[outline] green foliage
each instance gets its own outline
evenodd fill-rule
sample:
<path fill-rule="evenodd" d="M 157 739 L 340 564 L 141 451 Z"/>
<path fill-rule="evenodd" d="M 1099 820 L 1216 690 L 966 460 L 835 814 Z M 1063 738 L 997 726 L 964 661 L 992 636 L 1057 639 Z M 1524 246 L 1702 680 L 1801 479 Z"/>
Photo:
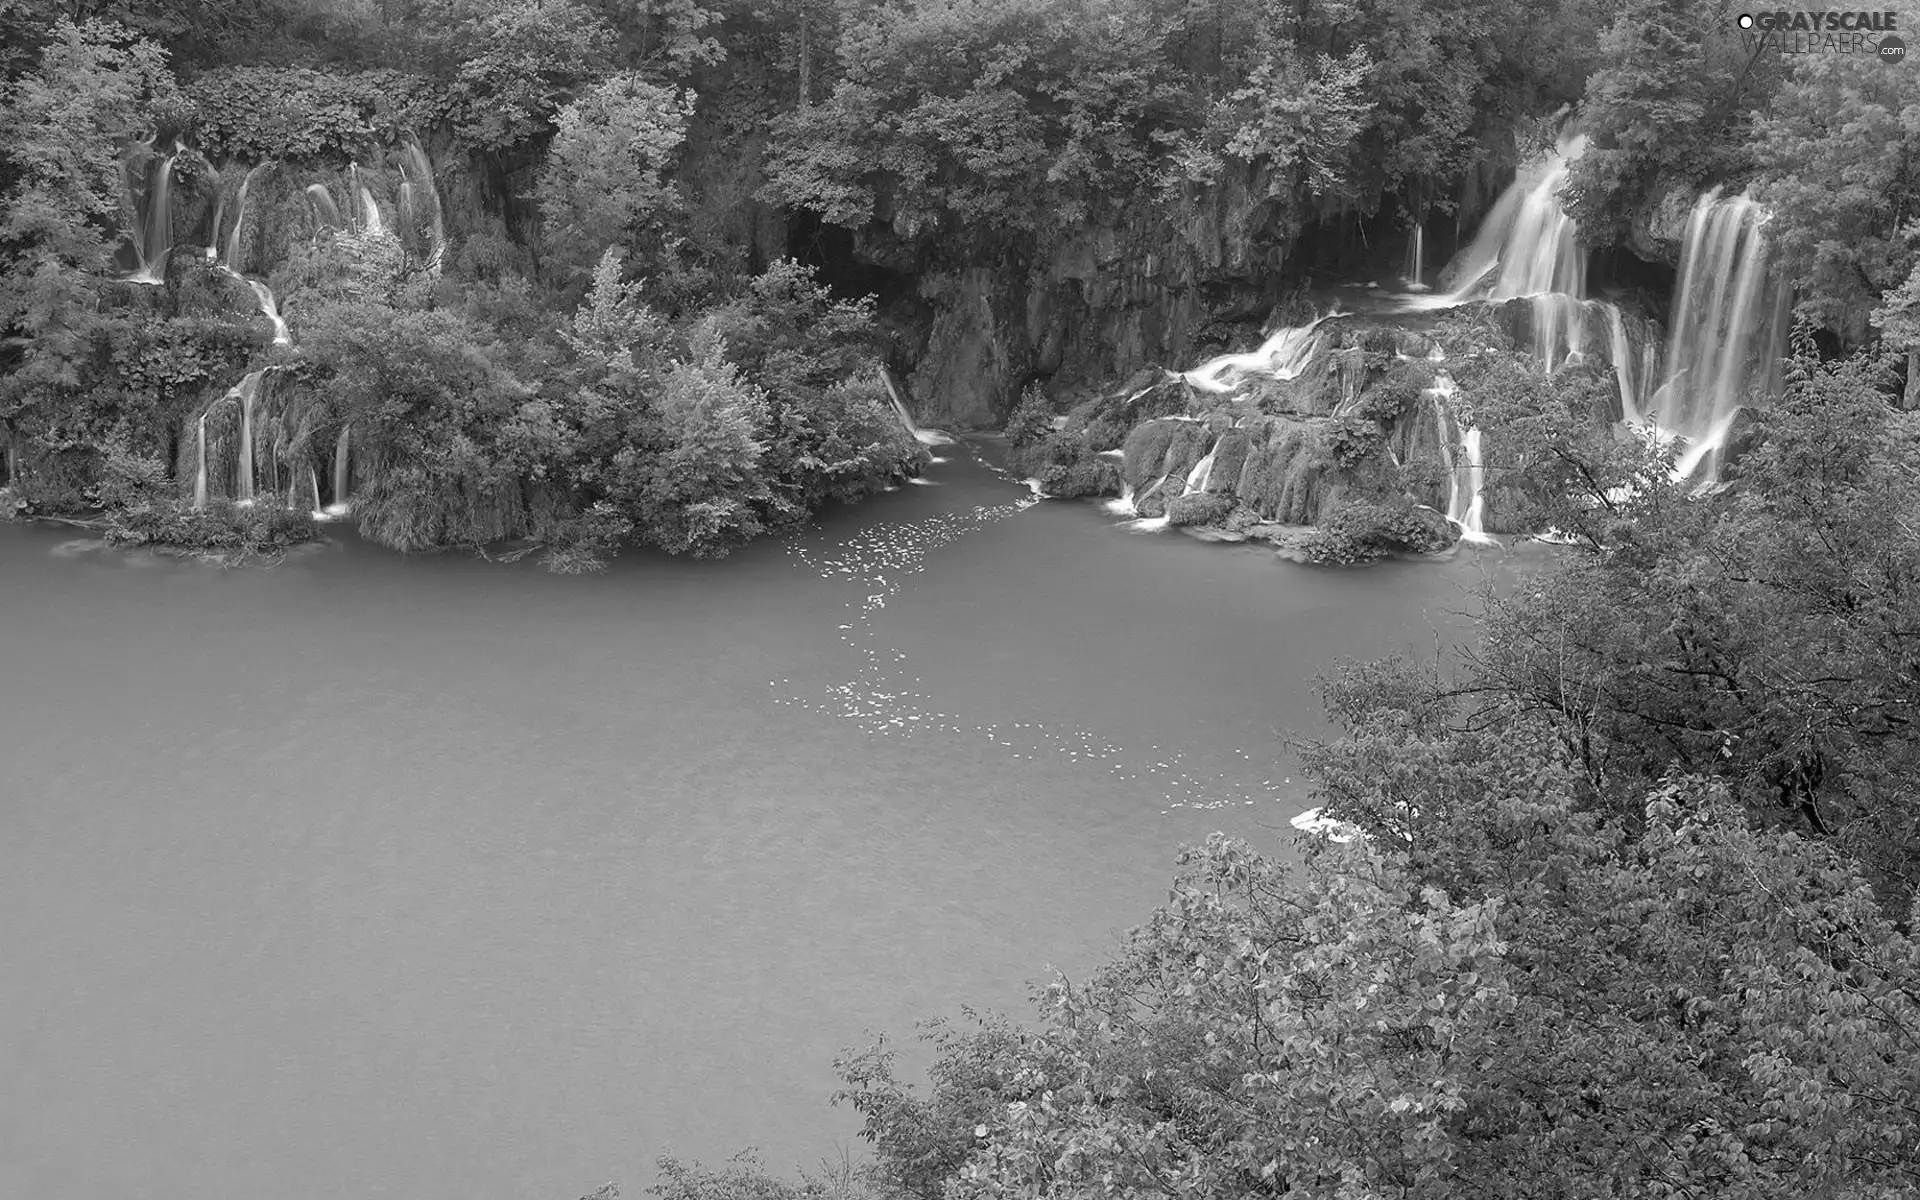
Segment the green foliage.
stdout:
<path fill-rule="evenodd" d="M 1757 820 L 1832 839 L 1857 859 L 1888 896 L 1906 896 L 1916 883 L 1920 830 L 1907 785 L 1919 751 L 1908 716 L 1917 704 L 1907 638 L 1920 570 L 1913 483 L 1920 457 L 1910 438 L 1896 437 L 1871 364 L 1853 362 L 1831 369 L 1804 361 L 1796 366 L 1786 398 L 1765 416 L 1766 445 L 1742 461 L 1738 499 L 1715 503 L 1649 479 L 1624 504 L 1591 553 L 1580 555 L 1526 595 L 1495 603 L 1479 669 L 1487 685 L 1550 717 L 1597 790 L 1596 803 L 1632 809 L 1640 783 L 1670 769 L 1719 776 Z"/>
<path fill-rule="evenodd" d="M 1591 145 L 1574 167 L 1568 189 L 1569 209 L 1592 245 L 1608 244 L 1625 235 L 1629 215 L 1662 178 L 1692 185 L 1750 171 L 1753 162 L 1745 150 L 1753 134 L 1754 113 L 1778 81 L 1783 57 L 1777 50 L 1748 51 L 1730 22 L 1730 8 L 1719 0 L 1689 0 L 1678 7 L 1663 0 L 1625 0 L 1600 39 L 1601 66 L 1588 81 L 1580 112 Z"/>
<path fill-rule="evenodd" d="M 1800 54 L 1754 137 L 1761 171 L 1759 196 L 1770 208 L 1769 238 L 1797 291 L 1799 312 L 1857 344 L 1867 339 L 1869 319 L 1885 322 L 1871 311 L 1884 300 L 1898 304 L 1895 294 L 1920 264 L 1909 223 L 1920 195 L 1920 105 L 1920 82 L 1912 72 L 1890 68 L 1870 55 Z"/>
<path fill-rule="evenodd" d="M 1354 415 L 1387 426 L 1411 413 L 1424 391 L 1433 385 L 1436 373 L 1432 364 L 1424 360 L 1392 360 L 1381 377 L 1369 384 L 1358 397 L 1353 409 Z"/>
<path fill-rule="evenodd" d="M 452 99 L 426 79 L 387 68 L 346 74 L 301 67 L 229 66 L 198 74 L 186 89 L 193 102 L 195 141 L 209 157 L 257 162 L 271 159 L 343 161 L 354 157 L 371 141 L 391 142 L 406 130 L 428 127 L 445 118 Z"/>
<path fill-rule="evenodd" d="M 77 383 L 77 363 L 94 325 L 99 303 L 98 277 L 107 269 L 114 246 L 103 231 L 120 208 L 121 168 L 116 143 L 177 114 L 182 105 L 161 48 L 108 21 L 54 22 L 36 69 L 7 85 L 0 115 L 10 133 L 0 154 L 5 189 L 0 202 L 0 328 L 27 338 L 23 359 L 0 382 L 0 417 L 8 417 Z"/>
<path fill-rule="evenodd" d="M 621 246 L 680 207 L 680 196 L 665 175 L 685 137 L 694 99 L 690 91 L 680 93 L 648 83 L 636 74 L 622 73 L 600 82 L 560 111 L 536 192 L 551 243 L 564 261 L 583 264 L 596 258 L 609 246 Z"/>
<path fill-rule="evenodd" d="M 1321 515 L 1321 520 L 1300 547 L 1307 562 L 1325 565 L 1353 564 L 1399 554 L 1422 553 L 1445 549 L 1457 539 L 1450 525 L 1439 514 L 1415 507 L 1407 500 L 1371 500 L 1349 499 Z"/>
<path fill-rule="evenodd" d="M 460 138 L 475 149 L 499 152 L 547 132 L 555 114 L 581 86 L 598 75 L 605 65 L 611 31 L 590 9 L 572 0 L 441 0 L 430 7 L 445 9 L 457 64 L 450 87 L 451 122 Z"/>
<path fill-rule="evenodd" d="M 1036 385 L 1030 385 L 1023 391 L 1021 401 L 1010 415 L 1003 432 L 1010 446 L 1018 450 L 1039 441 L 1053 434 L 1054 411 L 1051 403 L 1043 391 Z"/>
<path fill-rule="evenodd" d="M 1351 415 L 1338 418 L 1324 432 L 1325 449 L 1330 461 L 1341 470 L 1354 470 L 1378 457 L 1385 444 L 1385 431 L 1376 421 L 1360 416 Z"/>
<path fill-rule="evenodd" d="M 317 540 L 320 535 L 310 513 L 284 506 L 277 500 L 265 499 L 245 507 L 222 503 L 202 510 L 175 499 L 148 496 L 126 508 L 110 511 L 106 536 L 110 544 L 127 547 L 148 546 L 212 554 L 230 562 L 284 552 L 300 544 Z"/>

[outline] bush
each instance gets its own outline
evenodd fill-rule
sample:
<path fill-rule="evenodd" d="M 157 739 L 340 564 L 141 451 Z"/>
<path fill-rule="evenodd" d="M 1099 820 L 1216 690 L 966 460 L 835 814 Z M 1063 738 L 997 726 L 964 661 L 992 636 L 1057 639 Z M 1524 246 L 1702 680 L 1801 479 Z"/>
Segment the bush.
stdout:
<path fill-rule="evenodd" d="M 1072 464 L 1050 464 L 1037 473 L 1043 493 L 1052 498 L 1067 499 L 1118 494 L 1121 482 L 1118 468 L 1109 460 L 1089 457 Z"/>
<path fill-rule="evenodd" d="M 1399 553 L 1422 553 L 1445 549 L 1457 539 L 1451 525 L 1439 514 L 1407 504 L 1394 506 L 1371 501 L 1351 501 L 1334 510 L 1302 543 L 1301 548 L 1307 562 L 1326 565 L 1359 563 Z"/>
<path fill-rule="evenodd" d="M 318 530 L 309 513 L 265 499 L 250 506 L 223 504 L 198 510 L 179 500 L 165 499 L 145 502 L 108 514 L 107 542 L 122 547 L 155 546 L 210 553 L 237 558 L 283 552 L 299 544 L 320 540 Z"/>
<path fill-rule="evenodd" d="M 1235 506 L 1231 497 L 1212 493 L 1196 493 L 1178 497 L 1172 501 L 1167 510 L 1168 524 L 1175 526 L 1204 525 L 1216 524 L 1225 519 Z"/>
<path fill-rule="evenodd" d="M 1037 385 L 1029 385 L 1023 393 L 1020 401 L 1009 418 L 1003 431 L 1010 446 L 1019 449 L 1043 440 L 1053 432 L 1054 411 L 1051 404 Z"/>

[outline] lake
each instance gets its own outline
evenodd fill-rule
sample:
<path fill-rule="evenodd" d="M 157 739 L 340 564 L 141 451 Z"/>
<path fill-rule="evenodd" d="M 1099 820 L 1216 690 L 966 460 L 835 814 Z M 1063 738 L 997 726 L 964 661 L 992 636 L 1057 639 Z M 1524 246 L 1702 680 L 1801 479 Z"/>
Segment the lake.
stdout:
<path fill-rule="evenodd" d="M 826 516 L 810 533 L 707 563 L 628 553 L 603 576 L 565 577 L 461 554 L 405 558 L 336 532 L 335 543 L 271 566 L 234 570 L 88 546 L 71 527 L 0 525 L 0 1195 L 29 1199 L 571 1200 L 612 1179 L 639 1196 L 661 1152 L 714 1163 L 749 1143 L 780 1173 L 859 1146 L 853 1113 L 829 1106 L 835 1053 L 969 1003 L 1027 1016 L 1026 981 L 1095 966 L 1165 894 L 1177 849 L 1219 828 L 1285 852 L 1304 797 L 1280 736 L 1324 729 L 1310 679 L 1337 659 L 1459 640 L 1480 583 L 1546 560 L 1541 548 L 1334 571 L 1298 567 L 1262 548 L 1133 533 L 1088 503 L 1034 502 L 965 446 L 943 446 L 926 482 Z"/>

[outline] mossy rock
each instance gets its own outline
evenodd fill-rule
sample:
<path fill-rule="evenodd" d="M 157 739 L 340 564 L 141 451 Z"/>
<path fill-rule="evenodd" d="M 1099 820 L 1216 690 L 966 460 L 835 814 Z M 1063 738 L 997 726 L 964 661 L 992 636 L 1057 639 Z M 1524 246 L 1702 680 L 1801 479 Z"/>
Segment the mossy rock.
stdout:
<path fill-rule="evenodd" d="M 1119 494 L 1121 484 L 1118 469 L 1110 459 L 1092 457 L 1073 464 L 1050 464 L 1037 475 L 1043 493 L 1051 498 L 1068 499 Z"/>
<path fill-rule="evenodd" d="M 1227 496 L 1211 493 L 1193 493 L 1178 497 L 1169 504 L 1166 511 L 1169 524 L 1173 526 L 1191 526 L 1216 524 L 1225 520 L 1235 507 L 1233 501 Z"/>

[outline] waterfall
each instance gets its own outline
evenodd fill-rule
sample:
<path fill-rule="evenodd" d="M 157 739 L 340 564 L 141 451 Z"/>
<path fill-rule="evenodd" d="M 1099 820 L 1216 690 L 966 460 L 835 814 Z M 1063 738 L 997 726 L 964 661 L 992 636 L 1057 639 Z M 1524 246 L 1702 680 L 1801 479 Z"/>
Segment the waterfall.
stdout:
<path fill-rule="evenodd" d="M 163 283 L 172 237 L 172 218 L 170 200 L 171 178 L 180 147 L 176 141 L 173 151 L 161 157 L 152 185 L 145 198 L 145 211 L 143 215 L 136 210 L 134 218 L 130 223 L 130 230 L 139 264 L 129 281 L 152 284 Z"/>
<path fill-rule="evenodd" d="M 269 164 L 262 163 L 250 169 L 243 178 L 237 194 L 235 223 L 229 236 L 224 264 L 229 271 L 237 275 L 241 272 L 240 253 L 242 234 L 247 215 L 247 203 L 251 183 L 254 177 Z"/>
<path fill-rule="evenodd" d="M 241 409 L 241 422 L 235 494 L 238 504 L 251 504 L 254 499 L 254 466 L 253 409 L 265 371 L 256 371 L 247 375 L 232 393 L 238 397 Z"/>
<path fill-rule="evenodd" d="M 1701 196 L 1690 216 L 1683 245 L 1675 309 L 1663 379 L 1647 407 L 1654 422 L 1692 443 L 1681 464 L 1689 477 L 1705 463 L 1710 477 L 1718 471 L 1718 457 L 1734 417 L 1753 391 L 1767 392 L 1773 387 L 1784 326 L 1786 291 L 1770 273 L 1764 231 L 1766 212 L 1748 194 L 1725 198 L 1716 190 Z"/>
<path fill-rule="evenodd" d="M 199 511 L 206 508 L 208 489 L 206 451 L 206 414 L 204 410 L 198 419 L 197 454 L 197 463 L 195 489 L 193 507 Z"/>
<path fill-rule="evenodd" d="M 941 431 L 918 427 L 896 389 L 890 373 L 883 367 L 880 371 L 881 380 L 888 394 L 891 405 L 904 428 L 916 441 L 926 446 L 951 444 L 953 440 L 949 435 Z"/>
<path fill-rule="evenodd" d="M 1277 329 L 1256 349 L 1250 352 L 1218 356 L 1181 375 L 1188 384 L 1198 390 L 1223 395 L 1238 386 L 1243 376 L 1258 375 L 1277 380 L 1289 380 L 1298 376 L 1307 366 L 1321 342 L 1319 326 L 1337 313 L 1330 313 L 1302 327 Z"/>
<path fill-rule="evenodd" d="M 405 139 L 403 165 L 403 201 L 409 210 L 414 209 L 421 197 L 425 197 L 430 251 L 428 270 L 437 269 L 443 257 L 446 245 L 441 206 L 434 183 L 431 161 L 415 136 L 409 133 Z M 415 216 L 410 210 L 406 218 L 409 229 L 413 227 Z"/>
<path fill-rule="evenodd" d="M 1133 517 L 1138 515 L 1134 502 L 1134 490 L 1131 484 L 1123 482 L 1121 495 L 1116 499 L 1109 499 L 1101 503 L 1102 510 L 1110 515 Z"/>
<path fill-rule="evenodd" d="M 1637 377 L 1630 359 L 1631 347 L 1620 310 L 1615 306 L 1607 305 L 1611 355 L 1617 377 L 1621 404 L 1622 421 L 1630 425 L 1640 425 L 1643 419 L 1640 409 L 1641 389 L 1644 385 L 1644 376 Z"/>
<path fill-rule="evenodd" d="M 1183 496 L 1206 491 L 1221 438 L 1216 438 L 1206 455 L 1196 463 L 1186 478 Z"/>
<path fill-rule="evenodd" d="M 316 220 L 320 224 L 335 228 L 345 228 L 339 210 L 326 186 L 320 183 L 313 183 L 304 190 L 314 208 Z"/>
<path fill-rule="evenodd" d="M 262 312 L 271 322 L 275 330 L 274 345 L 291 345 L 290 334 L 287 324 L 278 312 L 276 301 L 271 291 L 265 283 L 249 279 L 245 281 L 256 297 Z"/>
<path fill-rule="evenodd" d="M 220 230 L 223 223 L 227 199 L 223 190 L 217 199 L 205 258 L 211 262 L 219 262 L 221 257 L 220 246 Z"/>
<path fill-rule="evenodd" d="M 1407 264 L 1404 272 L 1407 288 L 1412 291 L 1424 291 L 1427 287 L 1423 279 L 1424 265 L 1424 222 L 1416 222 L 1413 227 L 1408 246 Z"/>
<path fill-rule="evenodd" d="M 1522 170 L 1496 203 L 1461 259 L 1457 286 L 1443 299 L 1450 305 L 1477 299 L 1497 301 L 1555 292 L 1579 298 L 1585 293 L 1585 256 L 1577 244 L 1574 223 L 1561 206 L 1558 194 L 1569 176 L 1572 162 L 1582 155 L 1587 141 L 1583 134 L 1563 137 L 1546 159 Z"/>
<path fill-rule="evenodd" d="M 346 512 L 348 503 L 350 426 L 343 426 L 336 443 L 333 468 L 333 494 L 329 512 Z"/>
<path fill-rule="evenodd" d="M 385 228 L 379 209 L 370 190 L 363 187 L 359 192 L 362 208 L 362 224 L 365 231 L 374 234 L 384 233 Z"/>
<path fill-rule="evenodd" d="M 1484 448 L 1482 431 L 1472 426 L 1459 427 L 1451 415 L 1447 401 L 1455 394 L 1456 384 L 1449 375 L 1442 371 L 1425 393 L 1433 404 L 1441 459 L 1448 481 L 1448 503 L 1446 519 L 1459 529 L 1462 541 L 1496 544 L 1484 529 Z"/>

